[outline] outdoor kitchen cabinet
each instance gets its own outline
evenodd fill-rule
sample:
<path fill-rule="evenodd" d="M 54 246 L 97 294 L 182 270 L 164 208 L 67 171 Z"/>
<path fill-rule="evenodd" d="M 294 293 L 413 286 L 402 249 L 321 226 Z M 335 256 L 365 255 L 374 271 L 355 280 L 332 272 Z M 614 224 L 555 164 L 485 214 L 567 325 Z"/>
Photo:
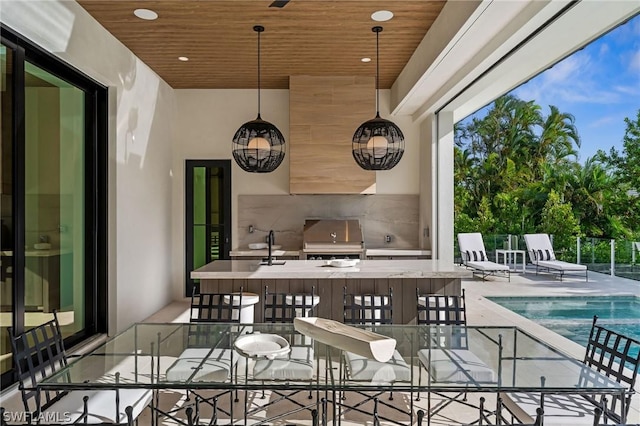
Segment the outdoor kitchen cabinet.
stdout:
<path fill-rule="evenodd" d="M 392 288 L 394 309 L 398 314 L 393 316 L 396 324 L 407 324 L 416 318 L 416 288 L 422 293 L 436 293 L 448 295 L 461 295 L 461 279 L 471 277 L 471 272 L 456 265 L 438 260 L 383 260 L 373 261 L 363 260 L 354 268 L 336 268 L 325 266 L 325 260 L 291 260 L 282 265 L 265 266 L 259 264 L 258 260 L 217 260 L 191 272 L 191 278 L 200 280 L 201 291 L 219 293 L 242 291 L 263 295 L 266 285 L 272 292 L 285 293 L 310 293 L 313 289 L 321 298 L 314 315 L 341 321 L 343 317 L 343 297 L 345 286 L 348 293 L 363 294 L 388 294 Z M 254 306 L 254 317 L 256 322 L 261 322 L 263 318 L 263 299 Z"/>

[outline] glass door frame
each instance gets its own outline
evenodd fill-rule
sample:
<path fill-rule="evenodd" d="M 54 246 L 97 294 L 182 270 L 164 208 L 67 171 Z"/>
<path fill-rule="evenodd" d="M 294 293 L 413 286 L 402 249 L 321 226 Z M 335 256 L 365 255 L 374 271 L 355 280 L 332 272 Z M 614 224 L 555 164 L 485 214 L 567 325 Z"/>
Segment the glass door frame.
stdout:
<path fill-rule="evenodd" d="M 35 44 L 4 25 L 0 23 L 0 36 L 2 44 L 14 51 L 13 76 L 12 128 L 12 158 L 13 262 L 12 325 L 17 333 L 24 331 L 25 295 L 25 211 L 26 207 L 25 182 L 25 60 L 82 90 L 85 94 L 84 115 L 84 135 L 85 147 L 84 170 L 85 177 L 84 212 L 85 218 L 84 237 L 85 243 L 84 272 L 85 294 L 84 298 L 85 318 L 84 329 L 65 339 L 65 346 L 70 347 L 97 333 L 107 333 L 108 271 L 107 259 L 108 245 L 108 89 L 83 73 Z M 12 371 L 3 374 L 0 380 L 3 386 L 16 380 Z"/>
<path fill-rule="evenodd" d="M 194 269 L 193 254 L 194 246 L 194 237 L 193 233 L 194 221 L 194 207 L 193 203 L 194 189 L 193 183 L 194 177 L 194 169 L 198 167 L 215 168 L 221 168 L 223 173 L 223 215 L 225 222 L 223 238 L 224 238 L 223 250 L 220 254 L 220 259 L 230 259 L 230 246 L 232 238 L 231 225 L 232 198 L 231 193 L 231 160 L 187 160 L 185 162 L 185 297 L 191 297 L 193 289 L 194 283 L 190 276 L 191 271 Z M 207 201 L 207 211 L 210 212 L 210 203 Z M 210 255 L 208 252 L 207 256 L 208 260 Z"/>

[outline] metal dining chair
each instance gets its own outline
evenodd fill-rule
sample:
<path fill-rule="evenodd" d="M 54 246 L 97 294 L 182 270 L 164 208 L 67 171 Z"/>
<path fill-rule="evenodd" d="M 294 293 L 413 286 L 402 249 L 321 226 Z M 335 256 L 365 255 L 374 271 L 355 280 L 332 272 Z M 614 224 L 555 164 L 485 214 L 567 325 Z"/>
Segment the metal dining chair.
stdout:
<path fill-rule="evenodd" d="M 578 383 L 580 387 L 587 387 L 592 383 L 600 383 L 603 375 L 625 387 L 624 395 L 616 393 L 611 395 L 567 394 L 559 395 L 520 393 L 512 393 L 508 395 L 521 406 L 525 412 L 532 412 L 536 407 L 543 409 L 546 417 L 551 418 L 559 416 L 569 422 L 575 418 L 593 417 L 593 426 L 623 424 L 628 416 L 633 396 L 636 392 L 635 388 L 640 366 L 640 340 L 628 336 L 597 323 L 598 317 L 594 316 L 588 340 Z"/>
<path fill-rule="evenodd" d="M 416 321 L 418 325 L 427 325 L 432 326 L 425 335 L 426 347 L 418 350 L 418 358 L 421 364 L 429 372 L 429 381 L 483 383 L 496 383 L 496 373 L 484 363 L 469 349 L 466 325 L 466 316 L 465 293 L 463 288 L 461 295 L 421 294 L 419 289 L 416 289 L 417 314 Z M 429 412 L 430 417 L 437 414 L 453 402 L 461 403 L 474 409 L 479 407 L 467 402 L 467 391 L 462 391 L 453 396 L 441 395 L 446 398 Z M 422 372 L 423 368 L 419 368 L 419 383 L 422 383 Z M 483 404 L 481 411 L 483 417 L 486 411 Z M 419 392 L 415 401 L 421 400 Z"/>
<path fill-rule="evenodd" d="M 395 382 L 410 382 L 412 378 L 412 370 L 399 352 L 395 350 L 390 360 L 384 363 L 349 352 L 344 352 L 345 369 L 339 373 L 343 380 L 349 380 L 381 383 L 381 387 L 391 387 L 388 400 L 393 401 L 393 393 L 392 389 Z M 358 294 L 348 293 L 344 286 L 343 295 L 343 323 L 348 324 L 373 326 L 393 323 L 393 289 L 389 288 L 389 294 Z M 341 401 L 346 400 L 346 396 L 342 394 L 340 405 L 348 408 L 345 413 L 351 410 L 368 415 L 372 415 L 374 426 L 384 421 L 400 425 L 405 425 L 407 421 L 400 421 L 380 414 L 381 405 L 404 415 L 408 415 L 411 423 L 413 419 L 413 392 L 410 393 L 408 413 L 396 404 L 388 402 L 379 397 L 388 390 L 374 391 L 372 395 L 361 392 L 358 393 L 366 398 L 357 404 L 348 405 Z M 363 406 L 372 400 L 374 406 L 372 413 L 365 410 Z"/>
<path fill-rule="evenodd" d="M 232 335 L 221 336 L 211 333 L 211 329 L 205 324 L 216 323 L 240 323 L 240 315 L 239 310 L 242 306 L 243 292 L 223 293 L 196 292 L 195 286 L 191 297 L 190 314 L 190 321 L 185 348 L 174 363 L 167 369 L 166 376 L 168 381 L 181 381 L 216 380 L 222 382 L 233 379 L 232 373 L 235 369 L 237 375 L 238 362 L 240 358 L 232 348 Z M 238 391 L 224 391 L 213 397 L 205 397 L 193 389 L 186 389 L 186 400 L 190 400 L 191 394 L 195 395 L 194 407 L 190 413 L 194 417 L 189 420 L 197 424 L 200 411 L 199 404 L 204 402 L 213 408 L 213 418 L 216 419 L 219 411 L 233 419 L 233 403 L 239 401 Z M 229 409 L 227 410 L 218 405 L 218 399 L 225 394 L 229 394 Z"/>
<path fill-rule="evenodd" d="M 19 388 L 26 416 L 21 422 L 33 423 L 50 422 L 54 423 L 83 424 L 107 423 L 132 425 L 145 408 L 153 402 L 152 391 L 147 389 L 118 389 L 120 373 L 115 373 L 115 388 L 90 391 L 45 391 L 38 388 L 38 383 L 43 379 L 67 366 L 68 362 L 56 310 L 54 311 L 52 320 L 15 335 L 13 326 L 8 328 L 14 365 L 19 381 Z M 3 421 L 8 413 L 4 412 Z"/>
<path fill-rule="evenodd" d="M 313 340 L 297 333 L 290 333 L 287 339 L 292 347 L 289 354 L 273 359 L 256 359 L 253 370 L 253 378 L 257 380 L 272 381 L 313 381 L 314 371 L 318 374 L 314 355 Z M 311 287 L 311 292 L 290 293 L 286 292 L 270 292 L 268 286 L 264 287 L 264 322 L 273 324 L 282 323 L 292 323 L 294 318 L 311 316 L 321 298 L 315 293 L 315 287 Z M 304 404 L 293 397 L 302 391 L 292 391 L 288 393 L 272 390 L 272 393 L 276 398 L 261 406 L 251 410 L 247 410 L 248 401 L 245 394 L 245 415 L 251 415 L 264 410 L 281 401 L 289 401 L 296 407 L 295 411 L 310 410 L 312 417 L 312 424 L 317 424 L 318 401 L 312 404 Z M 271 417 L 270 421 L 287 416 L 290 412 L 286 412 L 275 419 Z M 309 391 L 308 399 L 313 399 L 313 391 Z M 261 397 L 265 399 L 265 393 L 263 388 Z"/>

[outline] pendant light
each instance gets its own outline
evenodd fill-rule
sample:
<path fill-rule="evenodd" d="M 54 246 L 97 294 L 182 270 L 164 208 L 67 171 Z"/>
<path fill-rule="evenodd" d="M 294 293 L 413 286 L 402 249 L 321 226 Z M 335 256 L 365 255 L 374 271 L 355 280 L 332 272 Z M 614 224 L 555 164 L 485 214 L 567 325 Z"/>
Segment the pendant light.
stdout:
<path fill-rule="evenodd" d="M 233 145 L 232 154 L 237 164 L 244 170 L 248 172 L 259 173 L 268 173 L 274 171 L 283 161 L 285 154 L 285 141 L 284 137 L 277 127 L 261 118 L 260 111 L 260 35 L 264 30 L 263 26 L 257 25 L 252 28 L 258 35 L 258 114 L 256 119 L 245 123 L 238 129 L 233 138 Z"/>
<path fill-rule="evenodd" d="M 400 128 L 391 121 L 381 118 L 379 112 L 379 33 L 384 29 L 380 26 L 376 26 L 371 29 L 376 35 L 376 117 L 361 124 L 354 133 L 352 141 L 352 150 L 353 156 L 357 164 L 362 168 L 366 170 L 389 170 L 396 166 L 403 156 L 404 150 L 404 136 Z"/>

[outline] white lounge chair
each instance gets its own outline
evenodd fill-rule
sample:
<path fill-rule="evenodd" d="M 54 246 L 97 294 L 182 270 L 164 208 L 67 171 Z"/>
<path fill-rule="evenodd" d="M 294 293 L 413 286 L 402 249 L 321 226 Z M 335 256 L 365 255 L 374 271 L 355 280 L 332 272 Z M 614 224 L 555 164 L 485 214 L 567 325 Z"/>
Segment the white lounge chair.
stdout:
<path fill-rule="evenodd" d="M 525 234 L 524 237 L 529 257 L 532 264 L 536 266 L 536 275 L 539 269 L 546 270 L 553 273 L 559 274 L 561 281 L 565 274 L 580 274 L 584 273 L 586 281 L 588 281 L 588 271 L 586 265 L 578 264 L 557 260 L 548 234 Z"/>
<path fill-rule="evenodd" d="M 490 275 L 494 275 L 498 273 L 505 273 L 510 282 L 510 267 L 488 260 L 481 233 L 458 233 L 458 239 L 459 247 L 463 264 L 468 268 L 472 268 L 473 274 L 480 274 L 483 280 Z"/>

